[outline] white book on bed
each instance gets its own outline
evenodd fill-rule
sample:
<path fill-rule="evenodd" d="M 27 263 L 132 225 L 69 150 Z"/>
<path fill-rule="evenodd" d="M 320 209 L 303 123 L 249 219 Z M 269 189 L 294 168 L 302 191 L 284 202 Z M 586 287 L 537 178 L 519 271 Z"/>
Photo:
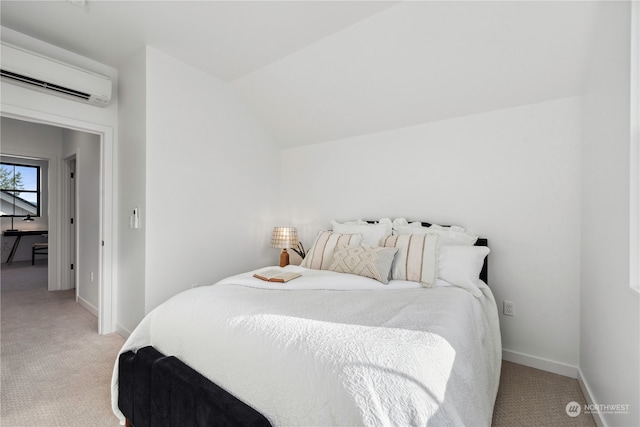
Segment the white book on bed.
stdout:
<path fill-rule="evenodd" d="M 284 283 L 301 276 L 301 274 L 296 272 L 289 272 L 274 268 L 269 269 L 265 270 L 255 273 L 253 276 L 264 281 Z"/>

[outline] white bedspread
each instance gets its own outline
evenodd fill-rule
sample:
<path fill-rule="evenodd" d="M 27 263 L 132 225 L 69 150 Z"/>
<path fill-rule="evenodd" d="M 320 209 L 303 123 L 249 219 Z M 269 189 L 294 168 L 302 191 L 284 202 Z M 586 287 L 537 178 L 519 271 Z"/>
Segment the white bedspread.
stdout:
<path fill-rule="evenodd" d="M 285 284 L 268 283 L 251 277 L 253 272 L 231 277 L 211 286 L 196 288 L 177 295 L 150 313 L 126 341 L 122 352 L 152 345 L 165 354 L 175 356 L 266 416 L 274 426 L 426 426 L 490 426 L 500 375 L 501 345 L 495 301 L 488 287 L 481 283 L 483 297 L 478 298 L 457 287 L 420 288 L 405 282 L 384 285 L 364 277 L 288 266 L 304 275 Z M 112 381 L 113 412 L 123 421 L 122 414 L 117 407 L 117 364 Z"/>

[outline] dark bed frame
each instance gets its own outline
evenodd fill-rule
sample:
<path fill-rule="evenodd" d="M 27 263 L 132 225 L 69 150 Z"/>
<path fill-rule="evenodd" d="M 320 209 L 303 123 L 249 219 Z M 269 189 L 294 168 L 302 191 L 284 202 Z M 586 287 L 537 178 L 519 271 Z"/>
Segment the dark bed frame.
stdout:
<path fill-rule="evenodd" d="M 130 351 L 120 355 L 118 372 L 119 382 L 118 406 L 126 418 L 126 427 L 165 427 L 178 426 L 201 427 L 218 426 L 241 427 L 255 427 L 272 426 L 266 417 L 173 356 L 166 356 L 151 346 L 147 346 L 134 352 Z M 488 262 L 486 258 L 479 278 L 488 284 Z M 475 246 L 488 246 L 487 238 L 479 238 Z M 423 226 L 429 226 L 429 223 L 422 222 Z"/>
<path fill-rule="evenodd" d="M 264 416 L 173 356 L 165 356 L 153 347 L 149 346 L 140 349 L 135 353 L 130 351 L 120 355 L 118 372 L 119 378 L 119 387 L 118 406 L 126 418 L 126 425 L 138 427 L 209 426 L 246 426 L 259 427 L 272 425 Z"/>

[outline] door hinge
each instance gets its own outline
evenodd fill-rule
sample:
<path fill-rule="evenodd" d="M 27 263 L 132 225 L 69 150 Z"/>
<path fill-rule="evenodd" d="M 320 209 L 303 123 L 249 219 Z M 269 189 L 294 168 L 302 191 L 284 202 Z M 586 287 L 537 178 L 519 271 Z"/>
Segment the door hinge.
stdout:
<path fill-rule="evenodd" d="M 103 248 L 105 245 L 105 243 L 103 239 L 102 242 L 101 241 Z"/>
<path fill-rule="evenodd" d="M 74 264 L 71 264 L 70 269 L 73 270 L 74 270 Z"/>
<path fill-rule="evenodd" d="M 71 218 L 70 220 L 70 224 L 74 224 L 74 218 Z"/>
<path fill-rule="evenodd" d="M 74 176 L 74 172 L 71 172 L 70 175 L 70 176 L 73 180 Z"/>

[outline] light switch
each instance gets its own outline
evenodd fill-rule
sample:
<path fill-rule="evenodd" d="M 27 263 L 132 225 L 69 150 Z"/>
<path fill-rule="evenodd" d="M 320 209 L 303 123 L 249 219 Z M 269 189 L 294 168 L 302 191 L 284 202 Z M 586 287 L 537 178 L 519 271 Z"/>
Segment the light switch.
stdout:
<path fill-rule="evenodd" d="M 134 208 L 133 213 L 133 228 L 135 229 L 139 229 L 140 225 L 139 213 L 139 209 L 138 208 Z"/>

